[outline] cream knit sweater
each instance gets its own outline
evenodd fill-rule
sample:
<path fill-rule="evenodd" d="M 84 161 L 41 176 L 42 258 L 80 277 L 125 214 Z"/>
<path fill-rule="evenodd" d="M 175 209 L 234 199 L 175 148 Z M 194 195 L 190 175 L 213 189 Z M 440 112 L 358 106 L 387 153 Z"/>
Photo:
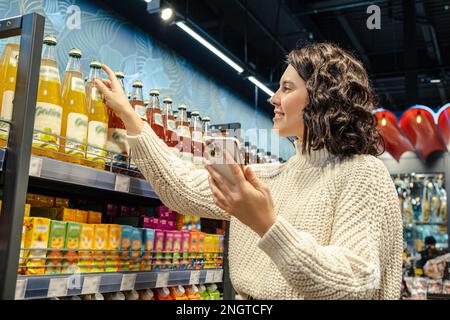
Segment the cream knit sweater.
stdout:
<path fill-rule="evenodd" d="M 147 123 L 141 135 L 128 137 L 136 163 L 165 205 L 180 213 L 198 215 L 209 218 L 231 220 L 229 249 L 230 277 L 235 290 L 244 297 L 249 295 L 257 299 L 396 299 L 400 297 L 402 241 L 402 223 L 398 199 L 394 185 L 387 170 L 381 161 L 370 155 L 354 156 L 351 160 L 336 161 L 324 150 L 305 155 L 297 149 L 296 155 L 284 164 L 253 165 L 253 169 L 260 178 L 269 185 L 273 198 L 278 220 L 265 235 L 261 238 L 252 230 L 214 204 L 208 182 L 206 169 L 197 169 L 173 156 L 168 147 L 158 138 Z"/>

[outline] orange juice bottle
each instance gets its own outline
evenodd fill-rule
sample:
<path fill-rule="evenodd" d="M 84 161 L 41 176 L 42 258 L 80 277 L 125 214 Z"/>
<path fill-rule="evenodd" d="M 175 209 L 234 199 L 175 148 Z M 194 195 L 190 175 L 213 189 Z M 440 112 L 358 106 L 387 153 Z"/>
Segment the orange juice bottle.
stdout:
<path fill-rule="evenodd" d="M 204 148 L 203 143 L 203 137 L 202 124 L 200 120 L 200 115 L 198 111 L 194 110 L 191 114 L 191 122 L 192 144 L 192 148 L 191 146 L 193 157 L 193 162 L 195 166 L 199 166 L 203 165 L 203 152 Z"/>
<path fill-rule="evenodd" d="M 88 165 L 104 170 L 105 158 L 107 154 L 106 149 L 108 125 L 108 117 L 107 110 L 100 93 L 95 86 L 94 81 L 96 79 L 101 79 L 100 73 L 101 69 L 101 61 L 93 60 L 90 65 L 90 72 L 88 82 L 86 86 L 87 101 L 89 118 L 88 129 L 88 138 L 87 140 L 88 144 L 86 157 L 89 161 Z"/>
<path fill-rule="evenodd" d="M 44 40 L 43 55 L 41 63 L 37 99 L 35 119 L 33 139 L 33 153 L 51 157 L 55 157 L 59 147 L 59 139 L 58 137 L 61 133 L 63 110 L 61 102 L 60 78 L 58 66 L 56 59 L 56 47 L 57 41 L 54 36 L 46 36 Z"/>
<path fill-rule="evenodd" d="M 160 94 L 157 89 L 152 89 L 150 92 L 150 99 L 149 104 L 147 110 L 147 120 L 153 130 L 160 139 L 164 140 L 165 137 L 164 132 L 164 127 L 163 120 L 160 107 L 160 103 L 159 98 Z"/>
<path fill-rule="evenodd" d="M 85 156 L 87 137 L 88 113 L 86 102 L 85 87 L 80 62 L 82 54 L 79 49 L 72 49 L 69 53 L 69 59 L 64 76 L 62 91 L 62 95 L 63 117 L 61 134 L 62 138 L 60 151 L 72 156 L 70 157 L 64 157 L 64 159 L 73 162 L 79 162 L 78 158 L 84 158 Z"/>
<path fill-rule="evenodd" d="M 191 144 L 191 135 L 189 127 L 189 121 L 187 117 L 186 110 L 187 109 L 186 105 L 182 104 L 183 105 L 178 106 L 178 116 L 176 124 L 177 125 L 178 143 L 178 148 L 180 152 L 180 158 L 186 161 L 190 162 L 192 161 Z"/>
<path fill-rule="evenodd" d="M 5 48 L 0 61 L 0 117 L 5 120 L 9 121 L 12 117 L 13 104 L 14 92 L 16 83 L 19 49 L 19 45 L 15 43 L 8 43 Z M 8 137 L 9 125 L 3 122 L 0 122 L 0 147 L 4 147 L 6 145 L 6 141 Z"/>

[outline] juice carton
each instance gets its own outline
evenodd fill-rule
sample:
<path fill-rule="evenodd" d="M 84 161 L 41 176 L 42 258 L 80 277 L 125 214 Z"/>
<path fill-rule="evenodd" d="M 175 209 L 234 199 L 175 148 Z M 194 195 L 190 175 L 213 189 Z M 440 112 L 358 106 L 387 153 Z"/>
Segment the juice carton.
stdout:
<path fill-rule="evenodd" d="M 51 220 L 44 218 L 32 217 L 34 218 L 30 218 L 29 223 L 27 226 L 25 240 L 25 247 L 31 249 L 43 249 L 41 250 L 31 250 L 28 256 L 27 267 L 25 274 L 29 275 L 40 274 L 44 274 L 45 270 L 46 256 L 49 237 L 50 231 Z"/>
<path fill-rule="evenodd" d="M 149 271 L 152 269 L 151 266 L 154 245 L 155 239 L 155 230 L 153 229 L 142 229 L 143 235 L 143 246 L 144 250 L 143 257 L 141 263 L 141 271 Z"/>
<path fill-rule="evenodd" d="M 31 207 L 31 205 L 29 204 L 25 204 L 24 218 L 25 217 L 30 217 Z"/>
<path fill-rule="evenodd" d="M 161 270 L 162 261 L 163 257 L 164 246 L 165 238 L 165 234 L 163 230 L 156 230 L 155 232 L 154 251 L 155 255 L 154 256 L 155 258 L 152 263 L 153 265 L 153 270 L 157 271 Z"/>
<path fill-rule="evenodd" d="M 62 273 L 74 273 L 73 268 L 77 268 L 78 260 L 78 250 L 80 247 L 80 239 L 82 228 L 82 224 L 74 222 L 68 222 L 67 225 L 66 234 L 65 249 L 68 249 L 65 253 L 63 263 L 64 267 L 62 269 Z"/>
<path fill-rule="evenodd" d="M 195 269 L 198 264 L 199 241 L 200 236 L 199 233 L 195 232 L 191 232 L 190 234 L 189 253 L 189 265 L 188 269 Z"/>
<path fill-rule="evenodd" d="M 164 252 L 164 264 L 163 269 L 166 270 L 172 270 L 173 256 L 174 236 L 174 232 L 172 231 L 165 231 Z"/>
<path fill-rule="evenodd" d="M 202 232 L 198 232 L 199 236 L 198 247 L 198 258 L 197 269 L 202 269 L 202 266 L 204 261 L 204 257 L 205 245 L 204 247 L 205 241 L 205 236 L 206 234 Z"/>
<path fill-rule="evenodd" d="M 189 262 L 190 238 L 190 232 L 186 231 L 181 231 L 181 247 L 180 252 L 182 252 L 181 266 L 181 270 L 185 270 L 188 268 Z"/>
<path fill-rule="evenodd" d="M 130 269 L 131 247 L 132 239 L 133 227 L 124 225 L 123 227 L 122 225 L 121 243 L 120 250 L 120 260 L 119 271 L 129 271 Z"/>
<path fill-rule="evenodd" d="M 24 217 L 24 219 L 22 227 L 21 244 L 20 248 L 21 248 L 20 252 L 19 267 L 18 272 L 19 270 L 19 274 L 24 274 L 25 269 L 22 267 L 26 266 L 26 262 L 28 257 L 29 251 L 27 250 L 22 250 L 27 247 L 25 246 L 26 242 L 26 235 L 28 226 L 30 222 L 30 218 L 28 217 Z"/>
<path fill-rule="evenodd" d="M 176 222 L 171 220 L 168 220 L 167 225 L 167 229 L 170 230 L 176 230 Z"/>
<path fill-rule="evenodd" d="M 158 228 L 162 230 L 167 230 L 167 228 L 168 220 L 161 218 L 159 218 L 159 226 Z"/>
<path fill-rule="evenodd" d="M 69 222 L 77 222 L 77 210 L 75 209 L 66 208 L 62 208 L 59 213 L 58 218 L 58 220 Z"/>
<path fill-rule="evenodd" d="M 169 231 L 173 233 L 173 270 L 179 270 L 181 269 L 181 265 L 182 251 L 181 252 L 182 244 L 182 233 L 178 231 Z"/>
<path fill-rule="evenodd" d="M 81 223 L 88 223 L 88 211 L 80 210 L 76 210 L 76 222 Z"/>
<path fill-rule="evenodd" d="M 48 249 L 63 249 L 65 244 L 66 232 L 67 223 L 59 221 L 52 220 L 51 223 L 48 245 Z M 63 252 L 60 250 L 49 250 L 47 254 L 47 266 L 44 274 L 61 274 L 61 267 L 63 259 Z"/>
<path fill-rule="evenodd" d="M 119 269 L 118 265 L 120 261 L 120 245 L 121 241 L 122 225 L 108 225 L 109 230 L 108 233 L 108 249 L 111 252 L 107 252 L 107 263 L 106 272 L 115 272 Z"/>
<path fill-rule="evenodd" d="M 101 224 L 102 220 L 102 213 L 100 212 L 92 211 L 88 211 L 87 222 L 87 223 L 92 224 Z"/>
<path fill-rule="evenodd" d="M 57 198 L 56 196 L 55 201 L 55 207 L 66 208 L 70 207 L 69 206 L 69 199 L 65 198 Z"/>
<path fill-rule="evenodd" d="M 212 255 L 214 243 L 214 238 L 213 240 L 214 235 L 208 234 L 206 234 L 204 240 L 204 246 L 203 255 L 205 268 L 213 268 L 213 262 Z"/>
<path fill-rule="evenodd" d="M 82 228 L 80 238 L 79 256 L 79 260 L 78 264 L 80 267 L 80 271 L 84 273 L 85 272 L 91 272 L 93 265 L 93 254 L 91 250 L 94 248 L 95 230 L 95 225 L 86 224 L 82 224 Z"/>
<path fill-rule="evenodd" d="M 91 272 L 105 272 L 106 256 L 106 252 L 101 250 L 107 250 L 108 246 L 108 233 L 109 229 L 107 224 L 95 224 L 94 249 L 96 250 L 93 255 L 95 268 L 94 266 Z"/>
<path fill-rule="evenodd" d="M 133 228 L 132 236 L 131 241 L 131 262 L 130 260 L 131 267 L 131 271 L 139 271 L 141 262 L 142 246 L 143 236 L 142 229 L 137 228 Z"/>

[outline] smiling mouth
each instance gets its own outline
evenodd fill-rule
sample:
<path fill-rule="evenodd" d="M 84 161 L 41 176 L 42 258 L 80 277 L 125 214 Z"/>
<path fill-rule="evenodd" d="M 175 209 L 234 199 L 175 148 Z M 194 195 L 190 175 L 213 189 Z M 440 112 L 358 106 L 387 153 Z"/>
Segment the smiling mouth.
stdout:
<path fill-rule="evenodd" d="M 275 110 L 277 111 L 275 111 L 275 115 L 273 119 L 274 120 L 279 120 L 284 118 L 285 114 L 283 112 Z"/>

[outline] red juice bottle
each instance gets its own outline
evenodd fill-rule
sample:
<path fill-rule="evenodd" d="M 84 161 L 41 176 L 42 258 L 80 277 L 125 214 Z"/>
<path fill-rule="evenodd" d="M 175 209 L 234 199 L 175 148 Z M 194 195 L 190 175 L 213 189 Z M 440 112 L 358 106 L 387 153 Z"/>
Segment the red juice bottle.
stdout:
<path fill-rule="evenodd" d="M 177 149 L 178 139 L 176 125 L 174 116 L 172 106 L 173 101 L 171 97 L 166 97 L 162 100 L 164 104 L 162 117 L 164 126 L 165 133 L 164 140 L 165 142 L 171 149 L 175 154 L 179 156 L 179 150 Z"/>
<path fill-rule="evenodd" d="M 146 112 L 144 103 L 143 94 L 143 85 L 142 81 L 138 80 L 135 80 L 132 85 L 132 89 L 130 103 L 138 115 L 145 121 L 147 120 L 146 116 Z"/>
<path fill-rule="evenodd" d="M 182 104 L 182 105 L 178 106 L 178 116 L 176 124 L 177 125 L 178 143 L 178 148 L 180 152 L 180 158 L 187 161 L 192 162 L 191 143 L 191 135 L 189 127 L 189 121 L 187 117 L 187 109 L 186 105 Z"/>
<path fill-rule="evenodd" d="M 191 114 L 191 126 L 192 146 L 191 148 L 193 156 L 193 161 L 194 165 L 203 165 L 203 152 L 204 148 L 203 143 L 203 135 L 202 124 L 200 120 L 200 116 L 199 112 L 195 110 Z"/>
<path fill-rule="evenodd" d="M 147 120 L 153 130 L 160 139 L 164 140 L 165 138 L 164 125 L 160 107 L 159 98 L 160 93 L 155 88 L 150 91 L 150 97 L 149 104 L 147 110 Z"/>

